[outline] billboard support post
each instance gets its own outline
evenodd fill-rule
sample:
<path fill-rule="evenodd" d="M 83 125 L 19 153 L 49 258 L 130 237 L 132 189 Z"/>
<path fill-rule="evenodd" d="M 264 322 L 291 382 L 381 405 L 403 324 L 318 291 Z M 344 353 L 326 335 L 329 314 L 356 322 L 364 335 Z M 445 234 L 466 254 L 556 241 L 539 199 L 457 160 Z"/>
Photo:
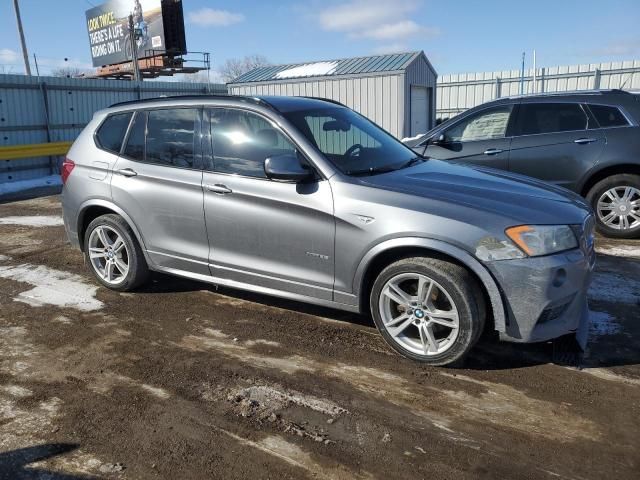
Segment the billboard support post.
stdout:
<path fill-rule="evenodd" d="M 137 47 L 136 40 L 137 42 L 133 19 L 133 15 L 131 13 L 128 19 L 129 31 L 129 35 L 131 44 L 132 60 L 132 64 L 134 77 L 133 77 L 135 81 L 140 81 L 141 79 L 138 57 Z"/>

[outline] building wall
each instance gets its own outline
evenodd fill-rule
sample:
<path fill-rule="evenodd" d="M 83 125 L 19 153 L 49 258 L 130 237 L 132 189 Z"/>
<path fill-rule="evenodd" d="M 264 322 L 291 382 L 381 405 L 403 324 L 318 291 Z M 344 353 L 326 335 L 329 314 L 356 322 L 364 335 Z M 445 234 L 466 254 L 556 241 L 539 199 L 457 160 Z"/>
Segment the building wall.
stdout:
<path fill-rule="evenodd" d="M 615 62 L 537 68 L 535 87 L 534 91 L 533 69 L 525 70 L 524 93 L 528 94 L 535 93 L 596 89 L 640 89 L 640 59 L 635 61 Z M 438 92 L 436 116 L 441 120 L 447 119 L 475 106 L 497 98 L 516 95 L 520 93 L 521 72 L 518 70 L 442 75 L 438 80 L 437 88 Z"/>
<path fill-rule="evenodd" d="M 96 111 L 118 102 L 165 95 L 196 94 L 207 93 L 207 86 L 203 84 L 168 82 L 137 82 L 109 80 L 97 80 L 49 77 L 30 77 L 22 75 L 4 75 L 0 76 L 0 146 L 42 143 L 74 140 Z M 0 183 L 37 178 L 57 172 L 57 165 L 61 159 L 36 158 L 32 159 L 3 161 L 0 165 Z M 211 85 L 211 93 L 226 94 L 227 90 L 225 85 Z"/>
<path fill-rule="evenodd" d="M 338 101 L 350 107 L 373 121 L 396 137 L 401 137 L 405 129 L 404 100 L 404 79 L 402 73 L 393 75 L 349 77 L 345 78 L 306 80 L 297 79 L 290 81 L 284 81 L 237 85 L 229 85 L 229 93 L 233 95 L 267 95 L 308 96 L 326 98 Z"/>

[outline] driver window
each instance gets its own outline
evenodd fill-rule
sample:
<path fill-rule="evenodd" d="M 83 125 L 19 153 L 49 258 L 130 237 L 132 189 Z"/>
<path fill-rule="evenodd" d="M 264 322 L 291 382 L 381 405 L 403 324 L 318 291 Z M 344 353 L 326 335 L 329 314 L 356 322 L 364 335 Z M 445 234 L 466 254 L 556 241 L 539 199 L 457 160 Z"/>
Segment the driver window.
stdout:
<path fill-rule="evenodd" d="M 222 109 L 212 109 L 210 114 L 213 145 L 213 166 L 209 165 L 207 169 L 222 173 L 235 174 L 252 177 L 267 178 L 264 169 L 264 161 L 269 157 L 286 154 L 296 154 L 297 149 L 285 136 L 266 119 L 258 115 L 246 111 L 220 108 Z"/>
<path fill-rule="evenodd" d="M 495 139 L 504 137 L 505 136 L 508 123 L 512 108 L 510 105 L 507 105 L 482 111 L 475 115 L 473 115 L 445 131 L 446 140 L 450 142 L 464 142 Z"/>
<path fill-rule="evenodd" d="M 306 116 L 305 120 L 320 151 L 327 155 L 335 155 L 342 156 L 351 149 L 354 153 L 358 153 L 358 147 L 367 148 L 378 148 L 381 144 L 376 140 L 353 124 L 344 125 L 344 128 L 340 128 L 342 122 L 330 116 Z"/>

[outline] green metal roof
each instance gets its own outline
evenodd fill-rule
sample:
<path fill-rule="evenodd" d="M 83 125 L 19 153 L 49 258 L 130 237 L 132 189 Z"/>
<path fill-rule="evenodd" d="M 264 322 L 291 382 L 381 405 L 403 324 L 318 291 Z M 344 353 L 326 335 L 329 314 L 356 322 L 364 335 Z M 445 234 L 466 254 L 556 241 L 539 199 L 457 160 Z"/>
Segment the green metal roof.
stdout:
<path fill-rule="evenodd" d="M 364 74 L 399 71 L 408 67 L 422 52 L 409 52 L 402 53 L 361 57 L 284 65 L 260 67 L 244 74 L 232 81 L 233 84 L 244 83 L 274 81 L 289 79 Z"/>

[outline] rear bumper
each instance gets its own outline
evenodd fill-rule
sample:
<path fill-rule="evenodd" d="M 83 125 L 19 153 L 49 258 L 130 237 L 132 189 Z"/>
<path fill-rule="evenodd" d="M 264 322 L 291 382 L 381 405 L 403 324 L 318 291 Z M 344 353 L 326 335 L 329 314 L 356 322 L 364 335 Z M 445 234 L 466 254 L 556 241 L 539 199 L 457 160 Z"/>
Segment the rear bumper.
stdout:
<path fill-rule="evenodd" d="M 76 230 L 76 224 L 75 222 L 76 218 L 69 213 L 72 211 L 69 205 L 69 200 L 64 189 L 63 188 L 62 197 L 62 203 L 63 219 L 64 225 L 68 240 L 73 248 L 79 249 L 81 248 L 79 238 L 78 232 Z"/>
<path fill-rule="evenodd" d="M 499 333 L 502 340 L 525 343 L 547 341 L 574 332 L 579 344 L 584 349 L 586 345 L 588 333 L 589 313 L 587 301 L 587 293 L 595 263 L 595 252 L 585 253 L 581 250 L 577 249 L 568 252 L 542 257 L 492 262 L 487 265 L 499 284 L 503 294 L 507 316 L 507 323 L 505 331 Z"/>

